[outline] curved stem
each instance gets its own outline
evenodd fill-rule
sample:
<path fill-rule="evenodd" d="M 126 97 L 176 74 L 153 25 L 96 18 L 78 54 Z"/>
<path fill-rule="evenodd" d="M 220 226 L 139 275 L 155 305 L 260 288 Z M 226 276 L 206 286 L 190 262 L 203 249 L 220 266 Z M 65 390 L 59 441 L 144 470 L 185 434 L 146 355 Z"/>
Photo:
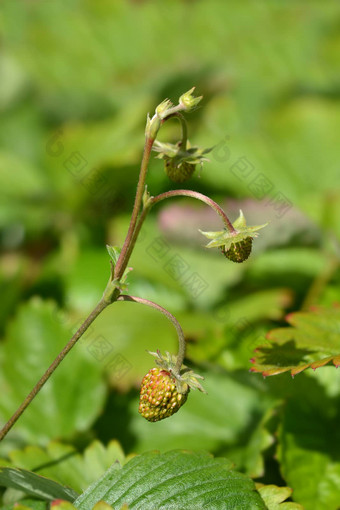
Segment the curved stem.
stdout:
<path fill-rule="evenodd" d="M 46 382 L 72 348 L 87 329 L 96 318 L 110 303 L 104 297 L 85 320 L 76 332 L 55 359 L 22 403 L 0 431 L 0 441 L 5 437 L 25 410 L 42 388 Z"/>
<path fill-rule="evenodd" d="M 152 148 L 154 142 L 154 138 L 146 138 L 141 166 L 135 199 L 133 210 L 127 235 L 120 254 L 119 258 L 115 267 L 115 272 L 114 276 L 118 281 L 122 276 L 128 263 L 129 257 L 131 253 L 131 241 L 136 225 L 140 208 L 141 206 L 143 196 L 148 165 Z"/>
<path fill-rule="evenodd" d="M 184 360 L 185 354 L 185 346 L 186 348 L 185 340 L 182 328 L 177 320 L 169 311 L 157 304 L 153 302 L 146 299 L 128 295 L 120 295 L 117 299 L 117 301 L 127 301 L 140 303 L 146 305 L 155 309 L 159 311 L 169 319 L 173 324 L 176 330 L 178 336 L 179 346 L 177 361 L 174 370 L 174 372 L 177 376 L 180 372 L 180 370 Z"/>
<path fill-rule="evenodd" d="M 181 124 L 182 131 L 181 148 L 182 149 L 185 151 L 187 147 L 187 125 L 186 121 L 184 117 L 181 113 L 178 113 L 174 116 L 177 117 Z"/>
<path fill-rule="evenodd" d="M 237 233 L 233 226 L 228 217 L 221 207 L 215 202 L 207 196 L 195 191 L 189 190 L 172 190 L 150 198 L 149 200 L 152 206 L 153 205 L 165 199 L 177 196 L 185 196 L 189 197 L 194 198 L 203 202 L 213 209 L 222 219 L 227 229 L 232 233 Z"/>

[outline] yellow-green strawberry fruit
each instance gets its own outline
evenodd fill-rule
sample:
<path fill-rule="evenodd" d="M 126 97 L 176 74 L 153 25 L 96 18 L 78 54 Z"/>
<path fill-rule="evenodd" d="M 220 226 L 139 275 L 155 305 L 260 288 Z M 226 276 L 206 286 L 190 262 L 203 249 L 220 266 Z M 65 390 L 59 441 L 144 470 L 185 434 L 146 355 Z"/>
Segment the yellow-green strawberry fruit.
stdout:
<path fill-rule="evenodd" d="M 194 172 L 196 167 L 196 165 L 184 162 L 177 166 L 174 163 L 173 158 L 164 158 L 165 166 L 165 171 L 167 175 L 173 182 L 180 183 L 184 182 L 190 179 Z"/>
<path fill-rule="evenodd" d="M 145 375 L 142 381 L 140 393 L 139 413 L 149 421 L 154 422 L 167 418 L 177 412 L 186 401 L 190 390 L 189 387 L 186 393 L 178 393 L 174 377 L 166 370 L 158 368 L 153 368 Z"/>

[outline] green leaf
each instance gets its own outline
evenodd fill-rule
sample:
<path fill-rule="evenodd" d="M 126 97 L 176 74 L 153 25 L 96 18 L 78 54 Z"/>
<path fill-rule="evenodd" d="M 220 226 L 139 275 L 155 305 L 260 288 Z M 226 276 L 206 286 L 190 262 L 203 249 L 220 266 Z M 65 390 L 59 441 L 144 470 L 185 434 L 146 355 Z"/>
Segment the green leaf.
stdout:
<path fill-rule="evenodd" d="M 183 508 L 190 509 L 207 507 L 211 510 L 221 508 L 229 509 L 240 508 L 267 509 L 256 490 L 253 481 L 245 476 L 232 470 L 230 461 L 223 458 L 213 458 L 209 453 L 174 450 L 163 454 L 156 452 L 150 452 L 134 458 L 120 470 L 114 469 L 109 469 L 100 482 L 93 485 L 74 502 L 75 506 L 81 510 L 89 510 L 94 503 L 102 499 L 116 508 L 120 508 L 123 503 L 127 503 L 131 509 L 158 509 Z"/>
<path fill-rule="evenodd" d="M 10 487 L 24 492 L 29 495 L 39 498 L 51 501 L 55 499 L 64 499 L 68 501 L 73 501 L 79 495 L 74 490 L 68 487 L 64 486 L 49 479 L 32 472 L 21 469 L 6 468 L 0 468 L 0 485 L 4 487 Z"/>
<path fill-rule="evenodd" d="M 101 376 L 102 368 L 101 363 L 95 359 L 81 342 L 71 351 L 42 389 L 16 424 L 12 434 L 14 440 L 28 441 L 34 444 L 44 444 L 56 437 L 68 438 L 78 432 L 87 430 L 99 414 L 103 406 L 106 390 Z M 0 405 L 0 416 L 3 423 L 10 417 L 73 334 L 72 329 L 65 323 L 66 319 L 52 302 L 44 302 L 39 299 L 33 299 L 20 308 L 18 313 L 7 329 L 5 342 L 1 346 L 1 360 L 0 387 L 2 394 Z M 7 448 L 5 441 L 1 446 Z"/>
<path fill-rule="evenodd" d="M 257 489 L 267 506 L 268 510 L 304 510 L 300 504 L 291 502 L 283 502 L 292 495 L 292 490 L 288 487 L 279 487 L 275 485 L 268 485 L 258 486 L 257 484 Z"/>
<path fill-rule="evenodd" d="M 340 498 L 340 442 L 339 438 L 340 402 L 339 396 L 332 398 L 321 388 L 316 379 L 302 375 L 295 383 L 295 395 L 289 399 L 283 410 L 282 419 L 278 435 L 279 446 L 277 456 L 279 461 L 282 474 L 288 485 L 292 487 L 294 500 L 302 504 L 305 510 L 338 510 Z"/>
<path fill-rule="evenodd" d="M 267 334 L 268 342 L 264 345 L 256 346 L 256 353 L 252 361 L 253 365 L 249 371 L 254 372 L 259 372 L 266 376 L 275 375 L 290 371 L 292 377 L 308 368 L 316 369 L 332 362 L 336 367 L 340 366 L 340 307 L 336 306 L 332 308 L 315 308 L 309 312 L 297 312 L 291 314 L 286 318 L 291 327 L 275 329 Z"/>
<path fill-rule="evenodd" d="M 81 455 L 74 447 L 54 441 L 50 443 L 44 448 L 36 446 L 29 446 L 22 450 L 13 450 L 8 454 L 9 460 L 7 462 L 0 459 L 0 465 L 12 467 L 17 467 L 38 472 L 42 475 L 54 480 L 64 485 L 70 486 L 76 491 L 81 492 L 102 475 L 111 466 L 114 461 L 122 465 L 128 461 L 119 443 L 113 439 L 105 448 L 103 444 L 96 440 L 87 447 Z"/>

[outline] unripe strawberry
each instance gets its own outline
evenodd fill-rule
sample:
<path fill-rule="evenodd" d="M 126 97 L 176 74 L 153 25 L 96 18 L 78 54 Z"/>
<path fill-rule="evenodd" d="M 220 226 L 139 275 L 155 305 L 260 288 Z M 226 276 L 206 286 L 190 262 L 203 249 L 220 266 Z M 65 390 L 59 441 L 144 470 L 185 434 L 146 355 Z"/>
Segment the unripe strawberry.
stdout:
<path fill-rule="evenodd" d="M 140 395 L 139 413 L 149 421 L 156 422 L 171 416 L 179 410 L 182 405 L 186 402 L 190 388 L 186 384 L 186 393 L 178 393 L 175 379 L 168 371 L 157 368 L 153 368 L 143 378 L 141 386 Z"/>
<path fill-rule="evenodd" d="M 176 370 L 177 360 L 177 356 L 171 354 L 167 352 L 164 356 L 159 351 L 155 352 L 147 351 L 156 358 L 155 359 L 158 368 L 152 368 L 144 377 L 142 381 L 140 393 L 139 413 L 150 422 L 156 422 L 171 416 L 178 411 L 187 400 L 190 389 L 197 389 L 205 393 L 206 392 L 198 380 L 204 378 L 195 373 L 183 364 L 179 372 Z"/>
<path fill-rule="evenodd" d="M 173 182 L 180 183 L 184 182 L 190 179 L 196 169 L 196 165 L 184 161 L 176 165 L 174 158 L 164 158 L 165 167 L 165 171 L 167 175 Z"/>
<path fill-rule="evenodd" d="M 215 247 L 219 248 L 226 257 L 230 260 L 237 263 L 241 263 L 248 259 L 252 249 L 252 240 L 258 236 L 258 231 L 266 226 L 266 224 L 255 226 L 247 226 L 243 213 L 240 210 L 240 214 L 236 221 L 232 224 L 232 228 L 230 228 L 230 223 L 223 231 L 209 232 L 199 231 L 207 237 L 210 241 L 206 247 L 211 248 Z"/>
<path fill-rule="evenodd" d="M 236 243 L 232 243 L 230 247 L 226 251 L 224 246 L 220 247 L 223 254 L 230 260 L 237 263 L 241 263 L 248 259 L 252 249 L 252 237 L 246 237 L 246 238 Z"/>

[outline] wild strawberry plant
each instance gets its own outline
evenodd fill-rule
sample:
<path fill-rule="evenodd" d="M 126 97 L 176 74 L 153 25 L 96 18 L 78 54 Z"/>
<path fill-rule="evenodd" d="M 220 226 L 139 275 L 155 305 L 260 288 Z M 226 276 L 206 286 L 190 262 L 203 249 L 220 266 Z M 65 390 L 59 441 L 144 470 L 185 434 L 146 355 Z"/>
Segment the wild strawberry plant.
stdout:
<path fill-rule="evenodd" d="M 202 164 L 206 160 L 205 155 L 212 149 L 202 149 L 188 146 L 187 133 L 187 125 L 183 113 L 188 113 L 196 108 L 202 97 L 194 97 L 194 87 L 180 97 L 177 106 L 167 99 L 158 105 L 152 118 L 148 114 L 145 132 L 145 144 L 133 210 L 126 238 L 122 247 L 107 246 L 110 257 L 111 270 L 109 279 L 101 300 L 85 320 L 24 401 L 0 432 L 0 440 L 3 439 L 55 370 L 92 323 L 106 307 L 118 301 L 127 301 L 138 302 L 157 309 L 174 323 L 178 335 L 179 345 L 179 353 L 175 360 L 166 360 L 159 355 L 158 362 L 167 375 L 170 386 L 175 385 L 178 398 L 182 398 L 182 405 L 190 388 L 194 387 L 204 391 L 196 376 L 182 369 L 185 352 L 185 342 L 182 329 L 175 318 L 168 311 L 151 301 L 126 294 L 128 273 L 132 269 L 127 266 L 139 234 L 148 213 L 153 206 L 159 202 L 175 196 L 185 196 L 194 198 L 207 204 L 219 215 L 224 224 L 225 231 L 203 233 L 211 240 L 207 247 L 219 246 L 230 260 L 241 262 L 250 256 L 252 238 L 257 236 L 257 230 L 265 226 L 247 227 L 242 211 L 239 218 L 233 225 L 221 207 L 208 197 L 191 190 L 178 190 L 166 192 L 155 197 L 151 195 L 146 186 L 146 179 L 151 152 L 155 149 L 165 162 L 165 168 L 170 178 L 176 182 L 183 182 L 190 178 L 197 164 Z M 177 118 L 182 126 L 182 139 L 175 145 L 158 142 L 156 138 L 161 127 L 167 120 Z M 151 383 L 148 382 L 150 393 L 148 398 L 151 405 L 157 392 L 157 405 L 167 410 L 166 416 L 172 415 L 167 406 L 171 405 L 160 398 L 159 387 L 162 383 L 154 383 L 156 387 L 151 391 Z M 145 400 L 146 389 L 142 386 L 142 400 Z M 179 409 L 178 404 L 171 407 L 173 413 Z M 188 173 L 188 165 L 192 167 Z M 166 385 L 163 381 L 165 391 Z"/>
<path fill-rule="evenodd" d="M 207 453 L 177 450 L 161 453 L 152 451 L 127 459 L 116 445 L 106 447 L 95 442 L 83 455 L 97 459 L 98 468 L 89 474 L 84 459 L 58 442 L 46 449 L 36 448 L 31 456 L 26 452 L 1 460 L 0 481 L 7 490 L 8 501 L 14 501 L 16 496 L 12 489 L 20 491 L 20 502 L 15 508 L 46 508 L 47 502 L 56 510 L 77 508 L 82 509 L 165 508 L 194 508 L 286 509 L 292 510 L 302 508 L 298 503 L 284 502 L 291 494 L 290 488 L 257 484 L 248 476 L 233 469 L 232 463 L 223 457 L 214 458 Z M 153 150 L 159 159 L 163 159 L 165 171 L 169 178 L 176 183 L 185 183 L 205 161 L 212 148 L 201 148 L 189 143 L 185 115 L 195 109 L 202 98 L 195 97 L 192 89 L 180 96 L 177 105 L 167 99 L 157 106 L 154 115 L 147 118 L 144 149 L 135 199 L 127 234 L 123 246 L 107 246 L 111 269 L 107 285 L 100 300 L 0 432 L 0 440 L 4 439 L 58 367 L 96 319 L 106 308 L 117 302 L 126 302 L 142 304 L 157 310 L 172 322 L 176 330 L 179 346 L 178 353 L 151 352 L 156 365 L 144 376 L 140 391 L 139 414 L 147 420 L 148 434 L 152 436 L 154 423 L 167 419 L 176 420 L 181 409 L 191 395 L 191 389 L 205 390 L 200 381 L 203 377 L 184 365 L 186 343 L 182 327 L 172 313 L 155 302 L 128 294 L 129 262 L 145 220 L 150 210 L 161 201 L 181 196 L 193 198 L 206 204 L 217 214 L 223 229 L 201 233 L 209 240 L 207 248 L 217 248 L 231 261 L 240 264 L 250 257 L 253 240 L 266 225 L 248 226 L 242 211 L 237 219 L 232 222 L 222 208 L 208 196 L 190 189 L 174 189 L 154 196 L 146 186 L 149 161 Z M 269 335 L 276 347 L 258 346 L 251 371 L 272 375 L 290 370 L 293 375 L 309 367 L 314 369 L 332 362 L 335 366 L 339 365 L 339 331 L 328 331 L 325 338 L 322 312 L 291 315 L 292 327 L 275 330 Z M 157 138 L 162 126 L 171 119 L 180 122 L 182 138 L 176 143 L 160 142 Z M 71 463 L 57 468 L 60 456 L 75 455 L 73 468 L 87 473 L 75 478 Z M 254 439 L 269 447 L 268 437 L 261 431 Z M 94 407 L 100 404 L 98 393 L 92 397 Z M 338 310 L 334 310 L 331 319 L 338 322 Z M 313 350 L 305 340 L 308 335 L 312 338 Z M 291 350 L 287 350 L 287 341 L 296 342 Z M 328 333 L 334 338 L 331 344 L 327 343 Z M 290 461 L 285 459 L 289 479 Z M 41 466 L 38 473 L 33 472 L 37 465 Z M 280 433 L 284 436 L 288 429 L 283 428 Z M 314 354 L 317 359 L 305 360 Z M 209 400 L 209 394 L 200 398 Z M 35 311 L 33 306 L 31 311 L 33 319 Z"/>

